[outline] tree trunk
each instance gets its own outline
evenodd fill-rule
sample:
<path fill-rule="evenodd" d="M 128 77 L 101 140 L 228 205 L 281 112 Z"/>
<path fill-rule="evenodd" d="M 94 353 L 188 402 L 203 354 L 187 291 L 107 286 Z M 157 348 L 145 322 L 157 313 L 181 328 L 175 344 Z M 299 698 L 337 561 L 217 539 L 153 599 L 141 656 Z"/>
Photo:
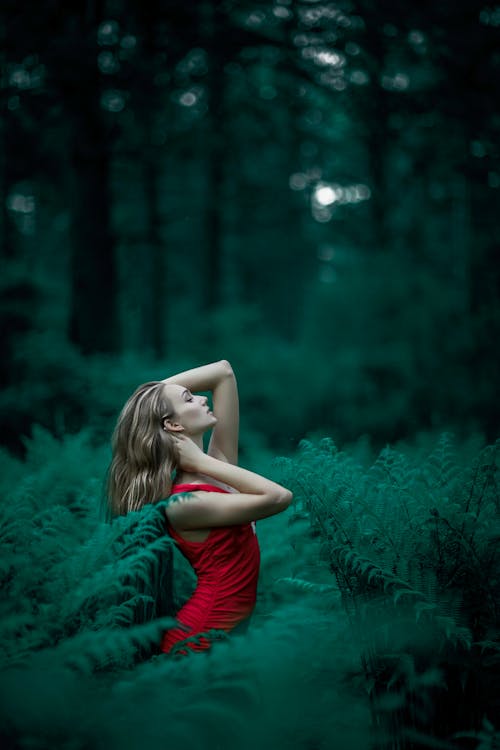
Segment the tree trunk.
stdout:
<path fill-rule="evenodd" d="M 87 115 L 87 121 L 75 122 L 73 158 L 72 230 L 73 240 L 73 250 L 71 266 L 71 302 L 70 335 L 72 341 L 85 353 L 104 351 L 115 351 L 118 347 L 116 312 L 116 280 L 114 250 L 114 242 L 110 229 L 109 155 L 104 144 L 105 134 L 100 121 L 102 116 L 95 101 L 85 101 L 82 96 L 81 108 Z"/>
<path fill-rule="evenodd" d="M 205 225 L 204 281 L 202 290 L 203 310 L 212 311 L 220 301 L 222 262 L 222 213 L 224 205 L 224 104 L 225 86 L 222 51 L 225 49 L 223 44 L 225 16 L 216 0 L 209 0 L 203 4 L 201 34 L 207 50 L 209 70 L 207 80 L 208 110 L 206 118 L 207 136 L 207 177 Z"/>
<path fill-rule="evenodd" d="M 377 26 L 368 20 L 364 41 L 364 47 L 367 54 L 372 82 L 369 95 L 365 92 L 360 97 L 360 109 L 359 116 L 364 119 L 366 126 L 366 149 L 370 179 L 371 197 L 371 219 L 373 235 L 373 243 L 377 251 L 384 252 L 390 249 L 390 236 L 387 230 L 386 212 L 390 209 L 391 204 L 387 191 L 386 161 L 392 137 L 388 126 L 389 112 L 389 93 L 382 87 L 381 80 L 384 69 L 385 51 L 383 39 Z"/>
<path fill-rule="evenodd" d="M 166 321 L 167 309 L 164 303 L 166 287 L 165 276 L 168 270 L 167 251 L 163 244 L 161 234 L 160 183 L 162 164 L 160 160 L 162 149 L 154 143 L 155 115 L 164 108 L 163 91 L 155 84 L 155 72 L 164 72 L 165 60 L 168 56 L 169 50 L 161 29 L 165 14 L 164 4 L 159 0 L 152 0 L 136 8 L 138 26 L 142 29 L 142 62 L 136 73 L 138 77 L 134 84 L 136 108 L 135 112 L 141 133 L 141 148 L 135 157 L 141 161 L 142 168 L 145 208 L 144 245 L 148 256 L 145 269 L 146 283 L 141 295 L 143 341 L 158 359 L 164 357 L 166 349 Z"/>
<path fill-rule="evenodd" d="M 146 231 L 147 247 L 150 257 L 149 267 L 151 276 L 148 292 L 151 296 L 149 307 L 151 311 L 151 318 L 146 322 L 150 330 L 149 337 L 154 355 L 158 358 L 165 356 L 165 341 L 164 337 L 166 309 L 163 303 L 165 287 L 164 281 L 165 271 L 165 255 L 160 233 L 159 192 L 158 188 L 159 178 L 158 161 L 153 152 L 149 151 L 145 156 L 143 164 L 144 174 L 147 223 Z"/>
<path fill-rule="evenodd" d="M 80 71 L 86 76 L 81 81 L 76 95 L 68 96 L 66 100 L 70 112 L 72 128 L 72 173 L 71 177 L 72 195 L 72 240 L 70 338 L 85 353 L 116 351 L 119 347 L 116 308 L 116 267 L 114 253 L 114 241 L 110 227 L 110 138 L 100 101 L 101 79 L 97 66 L 98 47 L 96 29 L 102 16 L 100 3 L 96 3 L 95 16 L 91 5 L 85 7 L 85 17 L 82 21 L 87 36 L 85 48 L 86 60 Z"/>
<path fill-rule="evenodd" d="M 16 57 L 17 52 L 15 43 L 6 31 L 10 22 L 10 15 L 6 10 L 0 22 L 0 41 L 2 49 L 1 59 L 1 92 L 4 105 L 4 109 L 0 118 L 0 198 L 1 202 L 0 235 L 0 257 L 7 260 L 15 257 L 19 244 L 19 234 L 16 230 L 13 218 L 9 213 L 8 198 L 10 190 L 15 183 L 24 176 L 32 177 L 31 168 L 32 164 L 30 158 L 26 153 L 26 140 L 29 136 L 24 133 L 20 126 L 23 121 L 15 110 L 11 111 L 6 104 L 19 98 L 17 90 L 8 79 L 8 66 Z"/>

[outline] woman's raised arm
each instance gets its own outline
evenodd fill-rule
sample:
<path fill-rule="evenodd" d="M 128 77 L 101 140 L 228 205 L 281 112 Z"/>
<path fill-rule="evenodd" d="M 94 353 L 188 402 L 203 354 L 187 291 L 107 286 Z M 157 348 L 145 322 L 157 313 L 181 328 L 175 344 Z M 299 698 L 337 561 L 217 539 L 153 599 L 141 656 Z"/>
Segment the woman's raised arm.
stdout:
<path fill-rule="evenodd" d="M 279 513 L 289 506 L 293 498 L 292 492 L 275 482 L 253 472 L 216 459 L 206 454 L 187 437 L 181 435 L 175 437 L 181 466 L 188 471 L 198 472 L 228 484 L 237 489 L 238 493 L 221 494 L 207 491 L 194 491 L 185 496 L 178 496 L 166 509 L 167 516 L 177 527 L 185 530 L 247 523 Z"/>
<path fill-rule="evenodd" d="M 167 384 L 178 384 L 192 391 L 211 391 L 213 399 L 213 411 L 218 420 L 213 430 L 208 449 L 208 455 L 230 463 L 236 464 L 238 460 L 239 414 L 239 403 L 236 379 L 230 363 L 226 360 L 221 360 L 216 362 L 208 364 L 179 373 L 162 381 Z"/>

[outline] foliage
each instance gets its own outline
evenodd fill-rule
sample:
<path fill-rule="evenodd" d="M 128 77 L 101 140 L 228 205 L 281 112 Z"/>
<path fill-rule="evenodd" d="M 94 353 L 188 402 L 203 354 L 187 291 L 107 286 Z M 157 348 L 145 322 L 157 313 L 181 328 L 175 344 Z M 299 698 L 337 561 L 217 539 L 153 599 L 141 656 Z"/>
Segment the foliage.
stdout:
<path fill-rule="evenodd" d="M 1 658 L 3 667 L 26 664 L 35 650 L 38 658 L 51 660 L 54 650 L 64 662 L 63 653 L 72 658 L 88 644 L 90 654 L 97 644 L 108 638 L 107 651 L 104 645 L 95 660 L 98 665 L 132 658 L 137 632 L 144 642 L 158 637 L 159 626 L 134 629 L 133 624 L 148 612 L 148 618 L 169 614 L 165 608 L 171 593 L 165 571 L 170 567 L 171 541 L 166 535 L 159 536 L 162 527 L 160 506 L 147 508 L 143 514 L 132 514 L 110 526 L 99 521 L 99 501 L 104 470 L 102 452 L 90 446 L 88 433 L 82 432 L 61 442 L 41 428 L 35 428 L 32 439 L 28 441 L 26 460 L 21 473 L 18 462 L 3 455 L 6 477 L 12 472 L 13 486 L 3 488 L 1 533 L 3 552 L 1 575 L 5 598 L 2 604 L 2 637 Z M 152 587 L 161 585 L 168 590 L 153 599 Z M 129 629 L 116 634 L 110 631 L 129 625 Z"/>
<path fill-rule="evenodd" d="M 369 468 L 364 468 L 347 452 L 338 450 L 330 438 L 317 443 L 302 442 L 298 458 L 289 460 L 283 467 L 284 479 L 294 490 L 298 507 L 311 518 L 311 533 L 321 539 L 322 555 L 339 586 L 343 603 L 364 643 L 363 659 L 374 710 L 384 717 L 395 733 L 415 739 L 420 731 L 447 740 L 460 725 L 467 720 L 478 729 L 484 715 L 492 717 L 498 688 L 500 595 L 498 452 L 500 442 L 482 448 L 464 459 L 454 447 L 452 436 L 445 433 L 427 455 L 416 459 L 387 445 Z"/>
<path fill-rule="evenodd" d="M 340 613 L 332 623 L 331 613 L 339 608 L 335 589 L 327 598 L 323 583 L 302 582 L 295 568 L 294 533 L 285 516 L 271 520 L 259 530 L 263 565 L 262 593 L 250 633 L 214 642 L 210 654 L 192 654 L 180 660 L 157 653 L 161 634 L 173 621 L 172 616 L 190 594 L 195 580 L 192 571 L 166 534 L 163 519 L 164 501 L 105 524 L 100 507 L 107 452 L 94 446 L 88 431 L 58 439 L 39 426 L 27 442 L 24 462 L 2 452 L 2 498 L 0 529 L 3 547 L 1 621 L 1 733 L 4 746 L 63 747 L 164 747 L 165 740 L 173 747 L 228 747 L 232 743 L 244 748 L 256 745 L 296 748 L 304 743 L 335 738 L 346 750 L 354 743 L 365 744 L 369 717 L 360 687 L 348 677 L 360 670 L 346 622 Z M 344 643 L 339 663 L 324 661 L 334 641 Z M 303 557 L 317 564 L 314 548 Z M 345 710 L 345 690 L 352 695 L 352 704 Z M 345 675 L 337 674 L 338 664 L 344 665 Z M 201 721 L 191 723 L 194 710 Z"/>
<path fill-rule="evenodd" d="M 429 6 L 385 0 L 199 2 L 106 0 L 102 3 L 6 2 L 0 8 L 3 33 L 1 227 L 0 321 L 4 346 L 0 368 L 0 489 L 1 581 L 2 740 L 11 748 L 198 747 L 348 748 L 355 747 L 457 747 L 464 740 L 484 748 L 499 744 L 492 697 L 499 694 L 497 447 L 469 435 L 498 436 L 499 317 L 496 195 L 500 186 L 497 7 L 446 1 Z M 161 503 L 107 526 L 100 511 L 110 435 L 118 410 L 137 384 L 219 358 L 229 358 L 238 374 L 242 412 L 242 462 L 268 474 L 270 452 L 288 454 L 280 470 L 297 497 L 293 511 L 259 525 L 264 555 L 259 602 L 248 636 L 215 642 L 213 652 L 184 660 L 153 658 L 160 633 L 195 584 L 192 573 L 164 533 Z M 452 429 L 457 443 L 446 434 L 433 446 L 434 432 Z"/>
<path fill-rule="evenodd" d="M 496 382 L 499 328 L 496 195 L 500 185 L 498 137 L 497 13 L 494 8 L 447 2 L 423 9 L 423 4 L 365 0 L 340 3 L 261 0 L 193 3 L 191 8 L 173 0 L 154 0 L 143 7 L 125 0 L 70 7 L 56 0 L 50 3 L 2 3 L 0 19 L 5 30 L 3 142 L 0 309 L 5 351 L 0 365 L 2 441 L 20 450 L 19 437 L 36 421 L 60 435 L 77 429 L 101 412 L 90 404 L 87 354 L 115 354 L 169 363 L 226 357 L 258 377 L 254 406 L 258 431 L 285 380 L 291 385 L 285 404 L 305 379 L 311 384 L 298 409 L 280 409 L 273 420 L 283 425 L 270 436 L 274 446 L 281 435 L 295 444 L 306 433 L 319 430 L 343 442 L 367 431 L 383 444 L 422 430 L 481 429 L 493 440 L 498 424 Z"/>
<path fill-rule="evenodd" d="M 162 502 L 108 523 L 103 522 L 100 507 L 107 452 L 94 446 L 88 431 L 58 439 L 39 426 L 28 441 L 24 462 L 2 451 L 0 535 L 2 539 L 1 666 L 1 736 L 5 747 L 165 747 L 280 747 L 298 750 L 308 747 L 367 747 L 371 741 L 379 746 L 460 748 L 461 737 L 495 743 L 491 701 L 498 692 L 498 554 L 497 444 L 485 447 L 476 440 L 456 447 L 446 433 L 433 446 L 429 439 L 398 448 L 388 446 L 374 459 L 363 443 L 340 451 L 330 439 L 303 442 L 296 455 L 256 467 L 292 487 L 296 499 L 289 511 L 257 524 L 263 558 L 258 601 L 248 632 L 215 640 L 209 652 L 169 658 L 158 653 L 159 638 L 195 584 L 191 570 L 165 533 Z M 447 694 L 457 711 L 448 712 Z"/>

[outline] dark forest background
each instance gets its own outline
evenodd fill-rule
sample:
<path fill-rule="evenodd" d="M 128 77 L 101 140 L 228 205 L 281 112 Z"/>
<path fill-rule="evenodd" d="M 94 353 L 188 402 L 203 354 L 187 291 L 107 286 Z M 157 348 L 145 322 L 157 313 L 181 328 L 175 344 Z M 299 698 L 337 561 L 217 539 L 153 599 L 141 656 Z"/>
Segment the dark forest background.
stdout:
<path fill-rule="evenodd" d="M 498 199 L 500 188 L 499 8 L 478 2 L 401 3 L 396 0 L 201 2 L 107 0 L 66 4 L 50 0 L 40 3 L 3 2 L 0 15 L 2 40 L 1 197 L 2 298 L 0 312 L 4 349 L 0 367 L 2 441 L 19 453 L 34 421 L 58 435 L 90 425 L 101 439 L 108 435 L 117 410 L 137 383 L 220 357 L 229 359 L 238 375 L 244 416 L 243 450 L 255 444 L 287 452 L 306 434 L 323 433 L 343 441 L 367 434 L 376 446 L 425 431 L 451 429 L 460 434 L 478 431 L 493 439 L 498 426 L 499 333 Z"/>
<path fill-rule="evenodd" d="M 3 345 L 0 367 L 0 742 L 7 750 L 165 750 L 255 750 L 424 750 L 483 750 L 500 747 L 500 613 L 499 380 L 500 8 L 489 2 L 446 0 L 223 0 L 75 0 L 3 1 L 0 7 L 1 66 L 0 163 L 0 323 Z M 257 524 L 262 561 L 257 604 L 248 632 L 213 643 L 210 652 L 179 660 L 158 654 L 161 635 L 195 587 L 195 575 L 166 531 L 163 500 L 105 524 L 102 511 L 111 432 L 122 403 L 139 384 L 222 358 L 231 361 L 241 396 L 241 463 L 292 488 L 295 500 L 287 511 Z"/>

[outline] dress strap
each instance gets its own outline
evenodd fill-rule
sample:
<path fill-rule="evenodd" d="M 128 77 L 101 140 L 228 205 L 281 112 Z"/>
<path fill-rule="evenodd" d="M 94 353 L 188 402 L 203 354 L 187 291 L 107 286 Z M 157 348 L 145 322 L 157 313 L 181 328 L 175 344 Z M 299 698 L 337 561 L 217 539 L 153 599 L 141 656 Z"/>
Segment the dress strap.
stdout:
<path fill-rule="evenodd" d="M 170 495 L 182 492 L 199 490 L 206 491 L 213 491 L 223 493 L 229 493 L 229 491 L 221 488 L 217 486 L 209 484 L 191 483 L 183 483 L 173 485 L 171 491 Z"/>

